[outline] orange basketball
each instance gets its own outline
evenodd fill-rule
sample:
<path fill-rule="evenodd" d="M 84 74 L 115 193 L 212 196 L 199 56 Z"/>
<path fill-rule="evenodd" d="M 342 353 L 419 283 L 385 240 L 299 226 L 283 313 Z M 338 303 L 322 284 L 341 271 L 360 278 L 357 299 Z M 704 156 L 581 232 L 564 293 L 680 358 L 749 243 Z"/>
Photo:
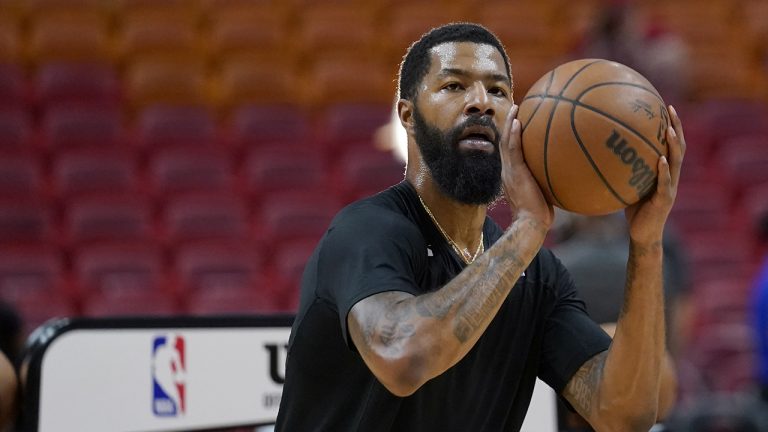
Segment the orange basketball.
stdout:
<path fill-rule="evenodd" d="M 668 155 L 666 130 L 670 123 L 667 108 L 657 90 L 639 73 L 619 63 L 598 59 L 582 59 L 563 64 L 546 74 L 533 85 L 519 106 L 518 117 L 523 126 L 522 139 L 523 152 L 527 163 L 549 202 L 565 210 L 588 215 L 599 215 L 613 212 L 635 203 L 654 190 L 659 157 Z"/>

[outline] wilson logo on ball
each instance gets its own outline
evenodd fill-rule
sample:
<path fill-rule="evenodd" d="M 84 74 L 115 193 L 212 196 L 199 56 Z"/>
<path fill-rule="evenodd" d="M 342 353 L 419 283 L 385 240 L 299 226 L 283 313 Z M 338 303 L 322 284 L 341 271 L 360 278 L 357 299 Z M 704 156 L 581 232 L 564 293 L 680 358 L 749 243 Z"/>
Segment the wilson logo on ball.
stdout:
<path fill-rule="evenodd" d="M 605 143 L 608 148 L 612 149 L 613 153 L 626 165 L 631 166 L 632 172 L 633 173 L 628 182 L 628 184 L 636 189 L 640 197 L 644 196 L 654 184 L 655 174 L 648 165 L 643 158 L 639 156 L 637 150 L 628 144 L 628 141 L 624 138 L 614 129 L 612 133 Z"/>

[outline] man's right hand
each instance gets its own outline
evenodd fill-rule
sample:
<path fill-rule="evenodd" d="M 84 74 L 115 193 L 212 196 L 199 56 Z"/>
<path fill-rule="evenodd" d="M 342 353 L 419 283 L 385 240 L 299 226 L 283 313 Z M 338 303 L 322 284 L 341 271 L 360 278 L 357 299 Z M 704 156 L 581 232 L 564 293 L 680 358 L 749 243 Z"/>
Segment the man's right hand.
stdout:
<path fill-rule="evenodd" d="M 502 183 L 506 199 L 510 206 L 513 221 L 524 218 L 529 218 L 541 224 L 543 229 L 548 230 L 554 220 L 554 210 L 552 205 L 546 201 L 539 185 L 533 176 L 524 159 L 522 149 L 522 125 L 516 117 L 518 112 L 518 105 L 513 105 L 506 119 L 499 147 L 502 166 Z"/>

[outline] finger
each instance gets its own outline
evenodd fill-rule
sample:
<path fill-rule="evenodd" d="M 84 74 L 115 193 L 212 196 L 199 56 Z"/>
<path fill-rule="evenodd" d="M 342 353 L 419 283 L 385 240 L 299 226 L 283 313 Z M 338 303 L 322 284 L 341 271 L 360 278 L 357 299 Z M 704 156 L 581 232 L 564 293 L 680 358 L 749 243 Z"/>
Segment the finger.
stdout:
<path fill-rule="evenodd" d="M 672 192 L 672 175 L 671 175 L 669 162 L 665 156 L 662 156 L 659 160 L 657 168 L 658 168 L 657 185 L 656 194 L 660 195 L 664 198 L 671 196 Z"/>
<path fill-rule="evenodd" d="M 679 139 L 680 145 L 682 148 L 681 154 L 684 155 L 686 150 L 686 145 L 682 123 L 682 122 L 675 108 L 671 105 L 669 105 L 669 109 L 671 120 L 671 124 L 675 131 L 675 132 Z"/>
<path fill-rule="evenodd" d="M 667 161 L 669 166 L 671 161 L 671 177 L 674 187 L 678 184 L 682 166 L 684 147 L 676 130 L 671 125 L 667 130 L 668 141 L 669 145 L 669 161 Z"/>
<path fill-rule="evenodd" d="M 517 117 L 518 109 L 518 105 L 513 104 L 509 111 L 505 120 L 503 139 L 505 145 L 509 145 L 508 144 L 512 134 L 511 133 L 514 119 Z"/>

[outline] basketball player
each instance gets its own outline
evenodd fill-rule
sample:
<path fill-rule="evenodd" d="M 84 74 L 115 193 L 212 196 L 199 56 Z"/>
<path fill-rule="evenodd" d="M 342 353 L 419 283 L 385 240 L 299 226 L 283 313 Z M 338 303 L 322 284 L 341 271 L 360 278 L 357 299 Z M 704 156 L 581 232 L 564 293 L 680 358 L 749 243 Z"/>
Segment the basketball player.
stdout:
<path fill-rule="evenodd" d="M 599 431 L 647 431 L 665 408 L 660 395 L 675 384 L 665 360 L 661 264 L 661 233 L 673 202 L 684 148 L 680 120 L 672 113 L 674 128 L 666 131 L 671 145 L 670 162 L 660 161 L 658 187 L 651 198 L 626 210 L 631 235 L 625 305 L 613 340 L 588 317 L 567 271 L 542 244 L 553 219 L 553 211 L 525 164 L 520 147 L 521 128 L 513 101 L 509 61 L 496 36 L 474 24 L 453 24 L 431 30 L 410 48 L 400 68 L 398 115 L 408 134 L 408 163 L 404 181 L 372 197 L 351 204 L 338 214 L 306 265 L 299 309 L 291 334 L 283 396 L 277 421 L 276 431 L 513 431 L 521 428 L 537 376 L 551 386 Z M 511 206 L 514 221 L 505 232 L 486 216 L 486 208 L 503 192 Z"/>

